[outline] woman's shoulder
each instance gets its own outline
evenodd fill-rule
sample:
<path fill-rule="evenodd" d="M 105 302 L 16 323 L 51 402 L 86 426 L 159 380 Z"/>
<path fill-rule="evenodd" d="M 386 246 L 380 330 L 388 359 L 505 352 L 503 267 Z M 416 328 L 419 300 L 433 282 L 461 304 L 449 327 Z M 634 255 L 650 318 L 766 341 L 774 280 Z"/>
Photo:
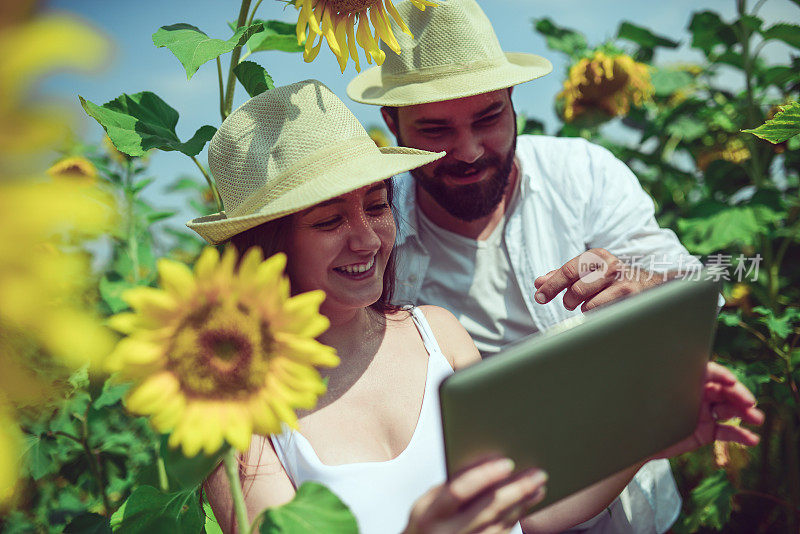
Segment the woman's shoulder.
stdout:
<path fill-rule="evenodd" d="M 442 351 L 455 370 L 466 367 L 480 360 L 480 355 L 470 336 L 454 315 L 446 309 L 438 306 L 430 305 L 423 305 L 418 307 L 425 316 Z"/>

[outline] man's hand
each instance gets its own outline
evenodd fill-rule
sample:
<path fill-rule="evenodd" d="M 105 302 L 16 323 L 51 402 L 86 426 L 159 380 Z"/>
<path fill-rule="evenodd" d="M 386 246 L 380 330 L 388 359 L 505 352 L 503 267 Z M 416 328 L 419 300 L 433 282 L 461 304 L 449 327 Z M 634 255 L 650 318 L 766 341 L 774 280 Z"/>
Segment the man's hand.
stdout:
<path fill-rule="evenodd" d="M 764 420 L 764 413 L 755 407 L 756 401 L 752 394 L 728 369 L 711 361 L 707 366 L 703 387 L 703 397 L 697 427 L 692 435 L 656 455 L 655 458 L 668 458 L 694 450 L 715 441 L 731 441 L 747 446 L 756 446 L 760 440 L 759 436 L 744 427 L 722 423 L 724 421 L 738 417 L 742 423 L 760 425 Z"/>
<path fill-rule="evenodd" d="M 581 311 L 585 312 L 656 285 L 666 280 L 666 276 L 662 274 L 649 275 L 646 271 L 631 272 L 622 262 L 607 250 L 595 248 L 587 251 L 569 261 L 560 268 L 537 278 L 533 283 L 537 289 L 534 298 L 540 304 L 547 303 L 562 291 L 566 289 L 563 300 L 564 306 L 572 311 L 581 304 Z"/>

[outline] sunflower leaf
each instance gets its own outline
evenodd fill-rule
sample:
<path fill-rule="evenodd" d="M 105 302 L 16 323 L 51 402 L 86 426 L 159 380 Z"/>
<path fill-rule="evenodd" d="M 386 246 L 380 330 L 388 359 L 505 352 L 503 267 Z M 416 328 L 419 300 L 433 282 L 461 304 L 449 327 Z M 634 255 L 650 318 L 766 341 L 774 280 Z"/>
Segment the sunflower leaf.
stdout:
<path fill-rule="evenodd" d="M 255 52 L 273 50 L 288 52 L 302 52 L 304 47 L 297 44 L 296 25 L 284 22 L 273 20 L 264 21 L 262 20 L 256 20 L 254 24 L 259 23 L 263 24 L 263 29 L 253 34 L 248 41 L 247 45 L 251 52 Z"/>
<path fill-rule="evenodd" d="M 765 40 L 776 39 L 781 41 L 795 48 L 800 48 L 800 26 L 786 23 L 780 23 L 772 26 L 762 32 L 762 35 Z"/>
<path fill-rule="evenodd" d="M 781 106 L 773 118 L 767 121 L 762 125 L 756 128 L 741 130 L 744 132 L 753 134 L 774 144 L 780 143 L 788 140 L 800 134 L 800 102 L 793 102 L 785 106 Z"/>
<path fill-rule="evenodd" d="M 660 46 L 670 48 L 676 48 L 680 43 L 658 35 L 646 28 L 635 25 L 627 21 L 623 21 L 620 26 L 617 33 L 617 38 L 624 39 L 634 42 L 643 48 L 650 49 Z"/>
<path fill-rule="evenodd" d="M 180 23 L 167 26 L 163 26 L 152 35 L 153 43 L 158 47 L 168 47 L 185 68 L 188 80 L 205 63 L 233 50 L 235 47 L 244 45 L 246 41 L 257 32 L 262 31 L 264 27 L 262 23 L 256 23 L 246 27 L 238 28 L 232 37 L 227 40 L 215 39 L 209 37 L 197 27 L 184 23 Z"/>
<path fill-rule="evenodd" d="M 243 61 L 234 68 L 234 73 L 239 81 L 248 93 L 251 98 L 266 91 L 274 88 L 274 83 L 271 77 L 264 68 L 254 62 L 248 61 Z"/>
<path fill-rule="evenodd" d="M 259 529 L 261 534 L 312 534 L 320 532 L 335 534 L 349 534 L 358 532 L 357 522 L 349 509 L 339 498 L 323 485 L 313 482 L 305 482 L 299 487 L 293 500 L 282 506 L 265 510 Z"/>
<path fill-rule="evenodd" d="M 167 104 L 157 95 L 148 91 L 129 95 L 124 93 L 116 99 L 99 106 L 79 96 L 80 102 L 86 113 L 99 122 L 117 149 L 130 156 L 142 156 L 149 150 L 154 148 L 166 151 L 179 151 L 189 156 L 196 156 L 216 132 L 216 128 L 207 124 L 198 129 L 192 138 L 185 142 L 181 142 L 175 131 L 179 116 L 178 112 Z"/>
<path fill-rule="evenodd" d="M 692 35 L 692 47 L 697 48 L 705 52 L 708 56 L 714 48 L 721 45 L 727 48 L 733 46 L 737 41 L 735 33 L 732 27 L 724 22 L 717 13 L 710 11 L 696 12 L 692 18 L 688 28 Z"/>
<path fill-rule="evenodd" d="M 573 30 L 557 26 L 547 17 L 533 20 L 535 30 L 546 38 L 546 44 L 550 49 L 563 52 L 576 59 L 582 55 L 588 48 L 585 37 L 580 33 Z"/>
<path fill-rule="evenodd" d="M 166 494 L 153 487 L 144 485 L 136 488 L 125 502 L 112 516 L 110 521 L 113 531 L 117 534 L 139 533 L 143 532 L 160 533 L 192 533 L 201 532 L 204 521 L 195 491 L 190 491 Z"/>

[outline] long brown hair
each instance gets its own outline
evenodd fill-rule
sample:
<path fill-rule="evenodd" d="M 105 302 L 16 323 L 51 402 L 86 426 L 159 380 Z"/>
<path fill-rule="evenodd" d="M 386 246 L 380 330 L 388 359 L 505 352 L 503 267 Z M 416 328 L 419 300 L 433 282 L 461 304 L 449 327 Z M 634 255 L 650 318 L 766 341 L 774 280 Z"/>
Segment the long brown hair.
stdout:
<path fill-rule="evenodd" d="M 287 239 L 291 232 L 293 225 L 293 215 L 287 215 L 278 219 L 264 223 L 233 236 L 229 241 L 236 249 L 240 258 L 252 247 L 259 247 L 266 258 L 278 252 L 287 252 L 288 247 Z M 394 294 L 396 271 L 395 249 L 393 247 L 388 259 L 383 278 L 383 290 L 378 300 L 369 307 L 383 317 L 398 311 L 401 307 L 391 303 Z M 392 179 L 384 180 L 387 193 L 387 201 L 394 215 L 393 199 L 394 195 Z M 291 262 L 292 258 L 288 256 L 287 261 Z"/>

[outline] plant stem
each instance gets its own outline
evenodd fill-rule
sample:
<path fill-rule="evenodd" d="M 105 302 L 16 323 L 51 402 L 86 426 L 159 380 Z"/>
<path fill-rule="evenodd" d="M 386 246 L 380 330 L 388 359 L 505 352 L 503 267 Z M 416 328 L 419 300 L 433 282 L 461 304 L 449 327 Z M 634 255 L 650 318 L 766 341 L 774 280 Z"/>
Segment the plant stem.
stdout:
<path fill-rule="evenodd" d="M 104 470 L 101 462 L 99 456 L 94 453 L 88 442 L 89 436 L 88 421 L 88 407 L 83 418 L 78 417 L 82 425 L 82 436 L 80 442 L 89 460 L 90 469 L 94 478 L 96 479 L 99 491 L 101 495 L 105 511 L 105 516 L 110 516 L 112 512 L 111 504 L 106 491 L 106 487 Z"/>
<path fill-rule="evenodd" d="M 789 502 L 772 495 L 765 493 L 757 491 L 740 489 L 735 496 L 744 495 L 757 497 L 769 500 L 775 502 L 775 503 L 785 507 L 794 513 L 800 516 L 800 509 L 795 510 L 793 505 Z"/>
<path fill-rule="evenodd" d="M 138 254 L 138 241 L 136 229 L 135 209 L 134 205 L 135 201 L 133 187 L 133 177 L 131 169 L 132 162 L 126 159 L 125 166 L 124 185 L 127 213 L 127 225 L 128 227 L 126 248 L 131 261 L 133 274 L 133 281 L 136 285 L 140 280 L 140 268 Z"/>
<path fill-rule="evenodd" d="M 234 72 L 234 68 L 238 65 L 242 46 L 236 46 L 231 53 L 231 58 L 225 93 L 225 103 L 222 112 L 223 121 L 230 113 L 232 109 L 234 90 L 235 92 L 235 84 L 236 80 Z M 251 0 L 242 0 L 239 16 L 237 20 L 237 28 L 244 26 L 247 18 Z"/>
<path fill-rule="evenodd" d="M 754 60 L 755 59 L 750 53 L 750 31 L 746 28 L 742 18 L 747 15 L 746 10 L 746 0 L 737 0 L 737 9 L 739 17 L 738 25 L 736 27 L 742 49 L 742 54 L 743 68 L 745 77 L 747 105 L 746 107 L 747 127 L 752 128 L 756 127 L 758 122 L 757 111 L 753 91 L 752 75 Z M 747 136 L 746 143 L 749 145 L 752 176 L 754 182 L 757 187 L 762 187 L 764 180 L 764 171 L 762 167 L 758 143 L 754 136 Z"/>
<path fill-rule="evenodd" d="M 166 470 L 164 459 L 161 455 L 160 446 L 155 447 L 156 452 L 157 466 L 159 485 L 160 489 L 165 493 L 169 491 L 169 487 L 168 476 Z"/>
<path fill-rule="evenodd" d="M 258 0 L 252 11 L 248 20 L 247 23 L 248 26 L 252 24 L 255 16 L 256 11 L 257 11 L 261 4 L 263 0 Z"/>
<path fill-rule="evenodd" d="M 195 157 L 191 155 L 191 158 L 197 166 L 201 172 L 210 188 L 213 194 L 216 203 L 217 211 L 222 213 L 223 209 L 222 202 L 218 191 L 214 182 L 211 177 L 206 171 Z"/>
<path fill-rule="evenodd" d="M 222 69 L 221 62 L 219 56 L 216 59 L 217 68 L 218 72 L 218 77 L 220 100 L 220 113 L 222 118 L 225 119 L 225 95 L 224 91 Z"/>
<path fill-rule="evenodd" d="M 248 518 L 240 481 L 238 473 L 238 462 L 236 456 L 236 450 L 231 448 L 225 453 L 223 461 L 225 470 L 229 483 L 231 495 L 233 501 L 237 525 L 237 532 L 240 534 L 249 534 L 251 529 Z"/>

